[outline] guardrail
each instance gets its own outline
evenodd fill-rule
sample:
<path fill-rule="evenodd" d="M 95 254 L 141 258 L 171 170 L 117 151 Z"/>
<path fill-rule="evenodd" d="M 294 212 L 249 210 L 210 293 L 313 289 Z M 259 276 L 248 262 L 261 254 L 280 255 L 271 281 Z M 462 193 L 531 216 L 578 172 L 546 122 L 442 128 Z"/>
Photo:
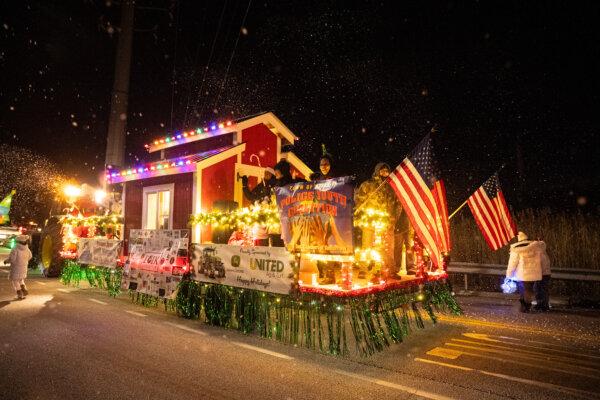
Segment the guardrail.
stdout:
<path fill-rule="evenodd" d="M 468 275 L 473 274 L 505 276 L 507 265 L 489 264 L 483 264 L 463 262 L 451 262 L 448 268 L 448 273 L 464 274 L 464 290 L 468 292 Z M 600 270 L 580 269 L 552 268 L 552 279 L 600 282 Z"/>

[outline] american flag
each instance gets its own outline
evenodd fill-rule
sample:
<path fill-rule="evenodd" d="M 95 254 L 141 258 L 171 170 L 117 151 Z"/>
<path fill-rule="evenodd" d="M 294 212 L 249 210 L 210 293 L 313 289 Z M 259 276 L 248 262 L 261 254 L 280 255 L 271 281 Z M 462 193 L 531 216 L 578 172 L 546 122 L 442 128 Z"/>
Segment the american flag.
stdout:
<path fill-rule="evenodd" d="M 432 156 L 432 145 L 430 135 L 427 135 L 408 157 L 391 173 L 388 181 L 395 192 L 408 216 L 415 231 L 431 258 L 435 266 L 442 268 L 442 253 L 450 251 L 450 242 L 448 216 L 445 187 Z"/>
<path fill-rule="evenodd" d="M 497 250 L 507 244 L 517 233 L 517 229 L 508 209 L 505 199 L 501 191 L 497 174 L 494 174 L 472 195 L 468 198 L 468 204 L 475 219 L 487 243 L 492 250 Z"/>

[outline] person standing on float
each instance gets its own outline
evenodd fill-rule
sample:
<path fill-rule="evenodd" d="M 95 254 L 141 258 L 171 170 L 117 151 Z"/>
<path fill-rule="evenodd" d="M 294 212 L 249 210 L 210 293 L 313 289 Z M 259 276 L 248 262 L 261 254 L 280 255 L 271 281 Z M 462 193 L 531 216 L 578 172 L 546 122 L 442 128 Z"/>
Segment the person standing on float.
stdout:
<path fill-rule="evenodd" d="M 310 178 L 312 182 L 317 182 L 338 177 L 334 172 L 333 165 L 334 163 L 332 154 L 327 153 L 325 146 L 322 144 L 322 154 L 319 161 L 319 172 L 311 174 Z M 335 275 L 336 269 L 339 270 L 340 264 L 332 261 L 317 261 L 317 267 L 319 271 L 319 284 L 325 285 L 336 283 L 336 277 Z M 329 227 L 326 237 L 330 237 L 331 232 Z"/>
<path fill-rule="evenodd" d="M 397 220 L 401 212 L 401 207 L 390 185 L 384 183 L 391 172 L 391 168 L 387 163 L 379 162 L 375 167 L 372 177 L 360 185 L 356 191 L 354 198 L 357 209 L 366 210 L 370 208 L 384 211 L 388 213 L 390 222 L 388 227 L 382 234 L 383 247 L 382 256 L 383 265 L 387 268 L 389 274 L 393 274 L 397 272 L 394 258 L 394 228 Z M 374 241 L 374 229 L 369 227 L 362 227 L 362 249 L 372 248 Z M 362 279 L 366 277 L 366 271 L 361 268 L 357 278 Z M 381 273 L 375 273 L 371 280 L 377 281 L 381 277 Z"/>

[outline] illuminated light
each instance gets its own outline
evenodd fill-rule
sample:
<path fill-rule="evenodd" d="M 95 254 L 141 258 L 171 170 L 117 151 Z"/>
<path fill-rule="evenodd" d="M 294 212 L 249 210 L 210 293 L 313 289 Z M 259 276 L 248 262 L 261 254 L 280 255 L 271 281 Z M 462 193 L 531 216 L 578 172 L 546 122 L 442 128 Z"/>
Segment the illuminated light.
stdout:
<path fill-rule="evenodd" d="M 188 133 L 184 133 L 183 136 L 184 137 L 188 137 Z M 190 133 L 193 134 L 193 133 L 194 132 Z"/>
<path fill-rule="evenodd" d="M 144 170 L 145 172 L 148 171 L 148 167 L 145 167 Z"/>
<path fill-rule="evenodd" d="M 126 174 L 126 172 L 121 172 L 120 174 L 121 176 L 125 176 Z"/>
<path fill-rule="evenodd" d="M 232 122 L 231 121 L 227 121 L 226 125 L 229 126 L 233 125 L 232 124 Z"/>
<path fill-rule="evenodd" d="M 182 135 L 180 134 L 176 136 L 177 139 L 181 139 Z"/>
<path fill-rule="evenodd" d="M 155 166 L 151 166 L 150 169 L 151 170 L 153 171 L 157 168 Z"/>
<path fill-rule="evenodd" d="M 117 173 L 112 173 L 111 175 L 112 177 L 116 177 L 117 175 Z"/>
<path fill-rule="evenodd" d="M 163 168 L 162 165 L 159 165 L 155 168 L 158 169 L 162 169 Z"/>
<path fill-rule="evenodd" d="M 199 134 L 202 133 L 202 128 L 198 128 L 195 130 L 197 131 L 195 132 Z"/>
<path fill-rule="evenodd" d="M 171 136 L 171 140 L 175 141 L 174 140 L 176 139 L 174 135 L 172 138 Z"/>
<path fill-rule="evenodd" d="M 149 145 L 147 144 L 144 145 L 145 148 L 149 148 Z"/>
<path fill-rule="evenodd" d="M 211 128 L 211 130 L 216 130 L 217 126 L 216 125 L 212 125 Z"/>
<path fill-rule="evenodd" d="M 156 145 L 158 145 L 160 142 L 157 140 L 155 140 L 154 143 Z"/>
<path fill-rule="evenodd" d="M 66 196 L 71 198 L 78 197 L 81 195 L 81 188 L 70 184 L 65 186 L 63 191 Z"/>
<path fill-rule="evenodd" d="M 217 126 L 221 129 L 225 128 L 224 127 L 224 124 L 222 123 L 221 123 Z"/>
<path fill-rule="evenodd" d="M 184 162 L 182 161 L 180 161 L 176 164 L 179 166 L 180 166 L 184 165 Z"/>
<path fill-rule="evenodd" d="M 143 171 L 143 168 L 138 168 L 137 172 L 138 171 L 140 173 L 144 172 Z"/>
<path fill-rule="evenodd" d="M 101 189 L 97 190 L 96 190 L 94 194 L 94 199 L 97 204 L 101 204 L 104 200 L 106 198 L 107 194 L 104 190 L 99 190 Z"/>
<path fill-rule="evenodd" d="M 421 293 L 420 293 L 416 296 L 416 300 L 419 301 L 423 301 L 424 299 L 424 295 Z"/>
<path fill-rule="evenodd" d="M 161 139 L 160 142 L 161 144 L 165 143 L 164 139 Z"/>
<path fill-rule="evenodd" d="M 175 161 L 174 163 L 173 161 L 171 164 L 171 167 L 175 167 L 176 165 Z"/>
<path fill-rule="evenodd" d="M 167 143 L 168 143 L 172 140 L 170 138 L 166 138 L 165 141 Z"/>
<path fill-rule="evenodd" d="M 206 126 L 203 130 L 204 132 L 208 132 L 209 130 L 208 126 L 207 128 Z"/>

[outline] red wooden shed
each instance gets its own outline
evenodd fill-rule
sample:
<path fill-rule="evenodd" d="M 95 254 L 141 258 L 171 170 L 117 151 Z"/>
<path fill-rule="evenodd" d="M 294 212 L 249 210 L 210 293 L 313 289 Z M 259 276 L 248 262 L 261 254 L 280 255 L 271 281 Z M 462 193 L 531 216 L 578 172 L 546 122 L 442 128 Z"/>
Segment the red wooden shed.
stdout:
<path fill-rule="evenodd" d="M 232 206 L 234 201 L 239 206 L 248 205 L 243 196 L 241 180 L 237 179 L 238 175 L 248 175 L 252 187 L 263 175 L 265 167 L 272 167 L 282 158 L 288 159 L 297 177 L 307 178 L 312 170 L 292 152 L 282 152 L 282 146 L 294 144 L 298 139 L 273 113 L 268 112 L 233 122 L 220 123 L 181 132 L 155 140 L 145 147 L 156 161 L 123 169 L 110 169 L 106 171 L 107 182 L 112 185 L 123 184 L 124 239 L 128 238 L 130 229 L 187 229 L 189 215 L 202 211 L 210 211 L 216 206 Z M 192 241 L 197 243 L 210 240 L 210 232 L 197 226 L 192 232 Z"/>

